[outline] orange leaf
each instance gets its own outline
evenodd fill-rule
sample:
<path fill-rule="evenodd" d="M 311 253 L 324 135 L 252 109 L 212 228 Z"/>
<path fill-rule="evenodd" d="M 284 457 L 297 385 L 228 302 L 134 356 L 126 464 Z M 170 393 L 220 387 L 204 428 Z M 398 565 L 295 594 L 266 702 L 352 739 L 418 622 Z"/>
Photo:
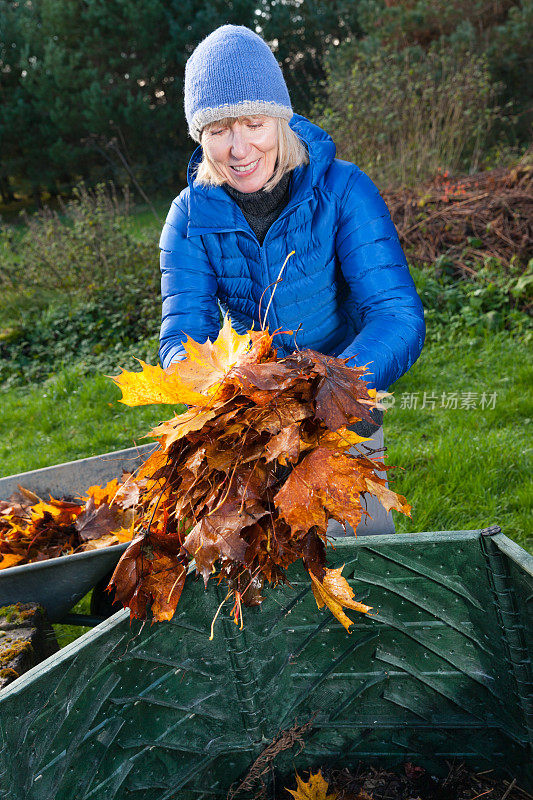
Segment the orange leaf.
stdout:
<path fill-rule="evenodd" d="M 370 438 L 361 436 L 345 427 L 343 427 L 334 432 L 327 429 L 319 438 L 319 443 L 321 446 L 330 448 L 335 450 L 352 448 L 353 446 L 370 440 Z"/>
<path fill-rule="evenodd" d="M 367 491 L 376 496 L 380 502 L 388 512 L 392 509 L 398 510 L 408 516 L 411 516 L 411 505 L 408 504 L 405 497 L 396 493 L 385 485 L 381 483 L 381 479 L 370 479 L 366 478 L 365 481 Z"/>
<path fill-rule="evenodd" d="M 86 490 L 86 499 L 92 498 L 95 506 L 98 506 L 104 503 L 110 504 L 116 493 L 119 487 L 119 482 L 115 479 L 111 479 L 105 486 L 93 485 Z"/>
<path fill-rule="evenodd" d="M 353 623 L 343 611 L 343 606 L 366 614 L 372 607 L 359 602 L 355 601 L 353 591 L 342 574 L 343 566 L 336 569 L 325 569 L 325 576 L 321 582 L 310 572 L 313 593 L 319 609 L 326 605 L 342 625 L 348 630 Z"/>
<path fill-rule="evenodd" d="M 84 506 L 80 504 L 57 500 L 51 496 L 49 502 L 42 501 L 33 506 L 30 511 L 32 522 L 36 523 L 43 519 L 48 513 L 55 523 L 62 525 L 71 523 L 77 516 L 83 512 Z"/>
<path fill-rule="evenodd" d="M 360 498 L 360 493 L 365 488 L 358 467 L 358 460 L 323 447 L 318 447 L 306 455 L 290 474 L 279 492 L 275 496 L 274 501 L 280 513 L 295 533 L 299 530 L 307 531 L 314 525 L 325 530 L 327 522 L 326 511 L 337 520 L 349 522 L 355 529 L 360 520 L 362 512 Z"/>
<path fill-rule="evenodd" d="M 0 570 L 6 569 L 15 566 L 24 560 L 24 556 L 14 554 L 4 553 L 0 555 Z"/>
<path fill-rule="evenodd" d="M 177 563 L 177 559 L 166 554 L 160 553 L 148 578 L 143 585 L 144 590 L 153 597 L 153 603 L 151 608 L 153 619 L 157 621 L 169 621 L 173 617 L 185 583 L 187 572 L 183 564 Z"/>

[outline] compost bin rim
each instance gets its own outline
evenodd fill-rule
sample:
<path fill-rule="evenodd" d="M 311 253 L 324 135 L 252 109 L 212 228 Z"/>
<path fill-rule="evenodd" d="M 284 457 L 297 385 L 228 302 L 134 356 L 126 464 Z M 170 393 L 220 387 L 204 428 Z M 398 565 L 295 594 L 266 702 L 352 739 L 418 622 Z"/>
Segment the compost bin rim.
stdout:
<path fill-rule="evenodd" d="M 124 608 L 74 641 L 28 671 L 11 684 L 0 690 L 0 706 L 4 699 L 23 690 L 28 683 L 48 669 L 49 662 L 53 660 L 56 665 L 67 659 L 89 641 L 95 641 L 118 622 L 129 617 L 129 609 Z M 414 543 L 433 542 L 437 536 L 440 541 L 466 541 L 475 538 L 482 539 L 485 528 L 459 531 L 448 531 L 378 535 L 371 536 L 372 542 L 367 541 L 371 537 L 340 537 L 335 539 L 335 550 L 340 551 L 348 548 L 405 543 Z M 522 566 L 528 565 L 528 569 L 533 569 L 533 557 L 529 555 L 502 533 L 490 537 L 500 549 L 508 551 L 513 559 L 519 557 Z M 518 553 L 514 553 L 514 547 L 518 548 Z"/>
<path fill-rule="evenodd" d="M 529 575 L 533 577 L 533 556 L 511 539 L 503 534 L 498 534 L 495 536 L 491 537 L 492 540 L 504 554 L 511 558 L 515 562 L 519 564 Z"/>
<path fill-rule="evenodd" d="M 125 608 L 117 612 L 110 617 L 55 653 L 38 664 L 29 670 L 3 689 L 0 689 L 0 703 L 9 696 L 23 690 L 27 683 L 30 683 L 42 673 L 47 671 L 51 659 L 57 665 L 69 658 L 71 654 L 75 652 L 89 639 L 94 641 L 101 637 L 107 630 L 124 617 L 129 617 L 129 609 Z"/>

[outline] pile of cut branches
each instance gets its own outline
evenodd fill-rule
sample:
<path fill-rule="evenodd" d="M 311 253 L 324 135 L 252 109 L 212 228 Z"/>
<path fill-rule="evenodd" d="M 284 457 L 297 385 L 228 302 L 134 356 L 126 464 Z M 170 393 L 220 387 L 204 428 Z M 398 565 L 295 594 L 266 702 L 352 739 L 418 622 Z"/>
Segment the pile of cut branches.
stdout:
<path fill-rule="evenodd" d="M 475 263 L 482 263 L 487 257 L 495 257 L 507 268 L 513 258 L 525 268 L 533 255 L 533 165 L 522 164 L 512 169 L 501 168 L 458 179 L 452 179 L 447 172 L 441 173 L 424 189 L 395 191 L 384 195 L 404 248 L 416 264 L 433 263 L 439 255 L 448 254 L 461 273 L 475 276 Z"/>
<path fill-rule="evenodd" d="M 185 342 L 186 358 L 165 370 L 142 363 L 142 372 L 125 372 L 113 378 L 123 391 L 122 402 L 130 406 L 151 403 L 188 404 L 188 410 L 157 426 L 151 433 L 160 443 L 136 476 L 142 485 L 135 526 L 139 534 L 120 560 L 109 586 L 134 617 L 144 618 L 149 608 L 155 621 L 172 618 L 190 570 L 195 568 L 206 584 L 211 576 L 226 582 L 235 622 L 242 624 L 242 605 L 260 604 L 264 580 L 274 584 L 285 581 L 285 569 L 300 558 L 307 569 L 318 607 L 326 605 L 347 629 L 352 623 L 342 608 L 366 612 L 370 607 L 358 602 L 340 570 L 326 568 L 327 524 L 331 518 L 348 523 L 355 529 L 365 511 L 365 495 L 376 495 L 386 508 L 409 514 L 410 507 L 377 473 L 385 469 L 382 461 L 350 449 L 365 440 L 347 427 L 360 420 L 372 421 L 370 411 L 378 405 L 375 393 L 362 378 L 366 368 L 348 368 L 344 361 L 307 350 L 278 361 L 268 330 L 238 336 L 227 318 L 216 341 L 200 345 L 189 339 Z"/>
<path fill-rule="evenodd" d="M 51 497 L 44 501 L 36 494 L 21 486 L 6 501 L 0 501 L 0 570 L 11 567 L 85 551 L 103 548 L 131 540 L 133 536 L 135 514 L 134 507 L 139 497 L 140 485 L 133 481 L 131 473 L 124 473 L 120 482 L 115 479 L 104 486 L 95 485 L 88 489 L 85 497 L 70 501 Z"/>

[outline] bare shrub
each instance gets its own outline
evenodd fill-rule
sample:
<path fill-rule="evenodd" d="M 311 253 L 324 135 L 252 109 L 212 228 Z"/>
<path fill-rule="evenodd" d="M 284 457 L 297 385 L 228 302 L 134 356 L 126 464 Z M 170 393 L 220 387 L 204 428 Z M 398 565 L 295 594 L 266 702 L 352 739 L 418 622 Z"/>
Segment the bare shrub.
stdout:
<path fill-rule="evenodd" d="M 0 288 L 17 289 L 20 294 L 34 296 L 40 292 L 56 292 L 73 296 L 93 297 L 107 288 L 115 289 L 121 285 L 153 274 L 157 276 L 157 248 L 151 243 L 138 242 L 128 233 L 125 221 L 130 209 L 129 192 L 123 191 L 119 196 L 114 186 L 101 184 L 90 190 L 81 183 L 74 191 L 73 198 L 56 211 L 46 208 L 32 215 L 24 214 L 25 230 L 20 236 L 4 225 L 0 233 L 2 248 L 0 254 L 1 269 Z"/>
<path fill-rule="evenodd" d="M 416 46 L 397 51 L 392 49 L 355 47 L 345 48 L 341 58 L 329 66 L 326 103 L 315 109 L 317 122 L 333 134 L 340 157 L 356 163 L 383 188 L 415 185 L 434 175 L 438 169 L 476 171 L 489 133 L 500 112 L 493 104 L 498 87 L 491 82 L 486 58 L 467 52 L 454 52 L 441 46 L 426 51 Z"/>

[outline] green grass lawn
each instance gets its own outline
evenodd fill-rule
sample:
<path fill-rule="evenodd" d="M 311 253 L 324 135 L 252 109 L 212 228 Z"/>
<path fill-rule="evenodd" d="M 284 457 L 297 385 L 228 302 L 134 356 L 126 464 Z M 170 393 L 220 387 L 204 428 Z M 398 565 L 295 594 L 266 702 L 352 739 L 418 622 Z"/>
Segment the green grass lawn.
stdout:
<path fill-rule="evenodd" d="M 143 439 L 144 434 L 159 421 L 172 416 L 173 409 L 166 406 L 146 406 L 130 409 L 119 402 L 120 392 L 110 379 L 101 374 L 84 378 L 75 368 L 67 368 L 46 383 L 0 393 L 2 412 L 0 423 L 0 447 L 1 475 L 8 475 L 127 447 L 149 443 L 150 439 Z"/>
<path fill-rule="evenodd" d="M 476 339 L 426 345 L 419 362 L 394 385 L 395 404 L 387 412 L 384 426 L 390 464 L 399 465 L 391 482 L 395 489 L 405 495 L 413 505 L 412 520 L 396 515 L 396 524 L 398 532 L 472 529 L 498 523 L 507 536 L 531 551 L 531 513 L 532 499 L 530 445 L 532 369 L 526 346 L 504 332 Z M 446 403 L 455 404 L 452 393 L 456 393 L 458 408 L 445 408 Z M 469 399 L 476 407 L 461 408 Z M 409 408 L 417 398 L 417 409 Z"/>
<path fill-rule="evenodd" d="M 413 507 L 412 519 L 395 514 L 398 532 L 470 529 L 496 523 L 515 541 L 531 550 L 530 526 L 531 490 L 528 436 L 531 415 L 530 387 L 533 380 L 525 346 L 504 332 L 477 338 L 427 344 L 419 361 L 392 389 L 396 401 L 385 417 L 385 437 L 388 448 L 388 463 L 402 468 L 394 471 L 390 480 L 395 489 L 406 496 Z M 144 443 L 143 435 L 159 421 L 173 415 L 168 406 L 127 407 L 118 402 L 121 393 L 111 380 L 99 374 L 85 378 L 74 368 L 68 368 L 43 385 L 1 392 L 2 413 L 0 420 L 0 475 L 7 475 Z M 455 391 L 458 408 L 440 407 L 448 401 Z M 468 392 L 476 408 L 460 408 Z M 481 396 L 485 392 L 487 407 L 481 408 Z M 417 408 L 409 408 L 417 398 Z"/>

